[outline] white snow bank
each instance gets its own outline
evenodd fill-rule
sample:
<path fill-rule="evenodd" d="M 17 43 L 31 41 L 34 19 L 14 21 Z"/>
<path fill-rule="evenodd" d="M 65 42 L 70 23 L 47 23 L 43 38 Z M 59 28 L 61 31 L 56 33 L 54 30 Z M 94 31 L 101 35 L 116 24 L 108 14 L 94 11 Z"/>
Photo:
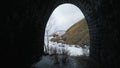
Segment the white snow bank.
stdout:
<path fill-rule="evenodd" d="M 47 53 L 52 54 L 56 53 L 57 54 L 61 54 L 66 53 L 67 55 L 74 56 L 87 55 L 88 57 L 89 53 L 89 49 L 85 49 L 84 47 L 84 49 L 81 47 L 77 48 L 76 46 L 75 48 L 75 45 L 70 46 L 72 45 L 68 46 L 70 45 L 60 43 L 54 42 L 49 41 L 49 47 L 46 48 L 49 50 Z M 45 50 L 45 49 L 44 48 L 44 50 Z"/>
<path fill-rule="evenodd" d="M 81 47 L 80 48 L 72 47 L 68 47 L 67 49 L 69 52 L 71 57 L 72 56 L 78 56 L 83 55 L 83 51 Z"/>

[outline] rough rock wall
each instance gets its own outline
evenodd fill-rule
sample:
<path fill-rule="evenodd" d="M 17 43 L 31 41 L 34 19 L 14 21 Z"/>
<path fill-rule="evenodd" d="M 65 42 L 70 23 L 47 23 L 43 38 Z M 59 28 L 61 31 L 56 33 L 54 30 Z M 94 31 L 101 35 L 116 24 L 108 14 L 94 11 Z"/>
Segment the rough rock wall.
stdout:
<path fill-rule="evenodd" d="M 115 0 L 68 0 L 46 0 L 48 1 L 42 0 L 18 0 L 20 1 L 14 0 L 12 0 L 7 1 L 3 1 L 1 5 L 1 19 L 2 17 L 0 28 L 1 28 L 0 37 L 1 41 L 0 46 L 1 61 L 3 66 L 6 68 L 6 66 L 8 66 L 14 68 L 19 68 L 28 67 L 33 63 L 39 60 L 39 56 L 40 58 L 42 54 L 43 55 L 44 35 L 45 26 L 48 19 L 53 10 L 59 5 L 63 3 L 70 3 L 74 4 L 80 8 L 83 12 L 85 16 L 88 23 L 89 28 L 90 32 L 90 47 L 90 64 L 91 62 L 90 68 L 118 68 L 119 64 L 120 57 L 119 54 L 119 42 L 120 38 L 119 37 L 120 33 L 119 26 L 120 19 L 118 18 L 120 17 L 119 10 L 119 2 Z"/>

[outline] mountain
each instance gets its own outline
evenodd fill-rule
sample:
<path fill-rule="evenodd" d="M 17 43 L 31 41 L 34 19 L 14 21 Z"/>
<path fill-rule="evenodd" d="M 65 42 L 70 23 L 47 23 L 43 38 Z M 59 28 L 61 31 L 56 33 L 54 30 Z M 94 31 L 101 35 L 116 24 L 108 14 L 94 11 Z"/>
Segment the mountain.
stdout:
<path fill-rule="evenodd" d="M 53 33 L 59 36 L 61 36 L 65 34 L 65 30 L 58 30 L 60 31 L 55 31 L 57 32 Z"/>
<path fill-rule="evenodd" d="M 85 19 L 83 19 L 81 20 L 69 28 L 63 36 L 62 35 L 64 42 L 65 40 L 65 43 L 70 45 L 74 44 L 82 46 L 86 44 L 89 45 L 90 43 L 89 31 L 87 23 Z"/>

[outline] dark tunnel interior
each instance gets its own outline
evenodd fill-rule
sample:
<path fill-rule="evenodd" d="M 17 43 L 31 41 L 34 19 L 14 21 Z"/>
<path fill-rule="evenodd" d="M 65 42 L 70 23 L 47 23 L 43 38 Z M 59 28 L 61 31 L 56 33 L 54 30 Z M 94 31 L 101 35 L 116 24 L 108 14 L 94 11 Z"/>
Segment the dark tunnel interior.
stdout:
<path fill-rule="evenodd" d="M 111 0 L 107 1 L 103 0 L 45 0 L 21 0 L 19 1 L 13 0 L 11 1 L 6 1 L 2 2 L 1 15 L 2 21 L 1 19 L 0 27 L 1 25 L 0 37 L 1 41 L 0 46 L 0 57 L 2 64 L 0 67 L 5 68 L 9 67 L 16 68 L 30 68 L 31 65 L 39 60 L 40 60 L 42 55 L 45 55 L 43 51 L 44 41 L 44 37 L 45 27 L 48 19 L 53 10 L 59 5 L 65 3 L 71 3 L 75 5 L 81 9 L 86 18 L 90 32 L 90 58 L 89 62 L 91 63 L 89 66 L 89 68 L 119 68 L 120 59 L 119 50 L 119 42 L 120 38 L 119 37 L 120 33 L 119 26 L 120 18 L 119 20 L 120 15 L 119 10 L 119 5 L 117 1 Z"/>

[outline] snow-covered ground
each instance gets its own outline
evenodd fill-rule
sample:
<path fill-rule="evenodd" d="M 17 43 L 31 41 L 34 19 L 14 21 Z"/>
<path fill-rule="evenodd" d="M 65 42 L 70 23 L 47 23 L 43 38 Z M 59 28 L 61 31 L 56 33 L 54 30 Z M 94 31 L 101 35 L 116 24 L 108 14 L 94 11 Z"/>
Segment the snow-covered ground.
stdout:
<path fill-rule="evenodd" d="M 70 56 L 79 56 L 84 55 L 89 56 L 89 47 L 87 46 L 84 47 L 86 48 L 79 47 L 75 47 L 78 45 L 69 45 L 60 43 L 54 42 L 49 41 L 49 46 L 47 46 L 47 39 L 45 42 L 46 45 L 44 47 L 44 51 L 50 54 L 63 54 L 64 53 Z M 49 37 L 50 40 L 52 37 Z"/>

